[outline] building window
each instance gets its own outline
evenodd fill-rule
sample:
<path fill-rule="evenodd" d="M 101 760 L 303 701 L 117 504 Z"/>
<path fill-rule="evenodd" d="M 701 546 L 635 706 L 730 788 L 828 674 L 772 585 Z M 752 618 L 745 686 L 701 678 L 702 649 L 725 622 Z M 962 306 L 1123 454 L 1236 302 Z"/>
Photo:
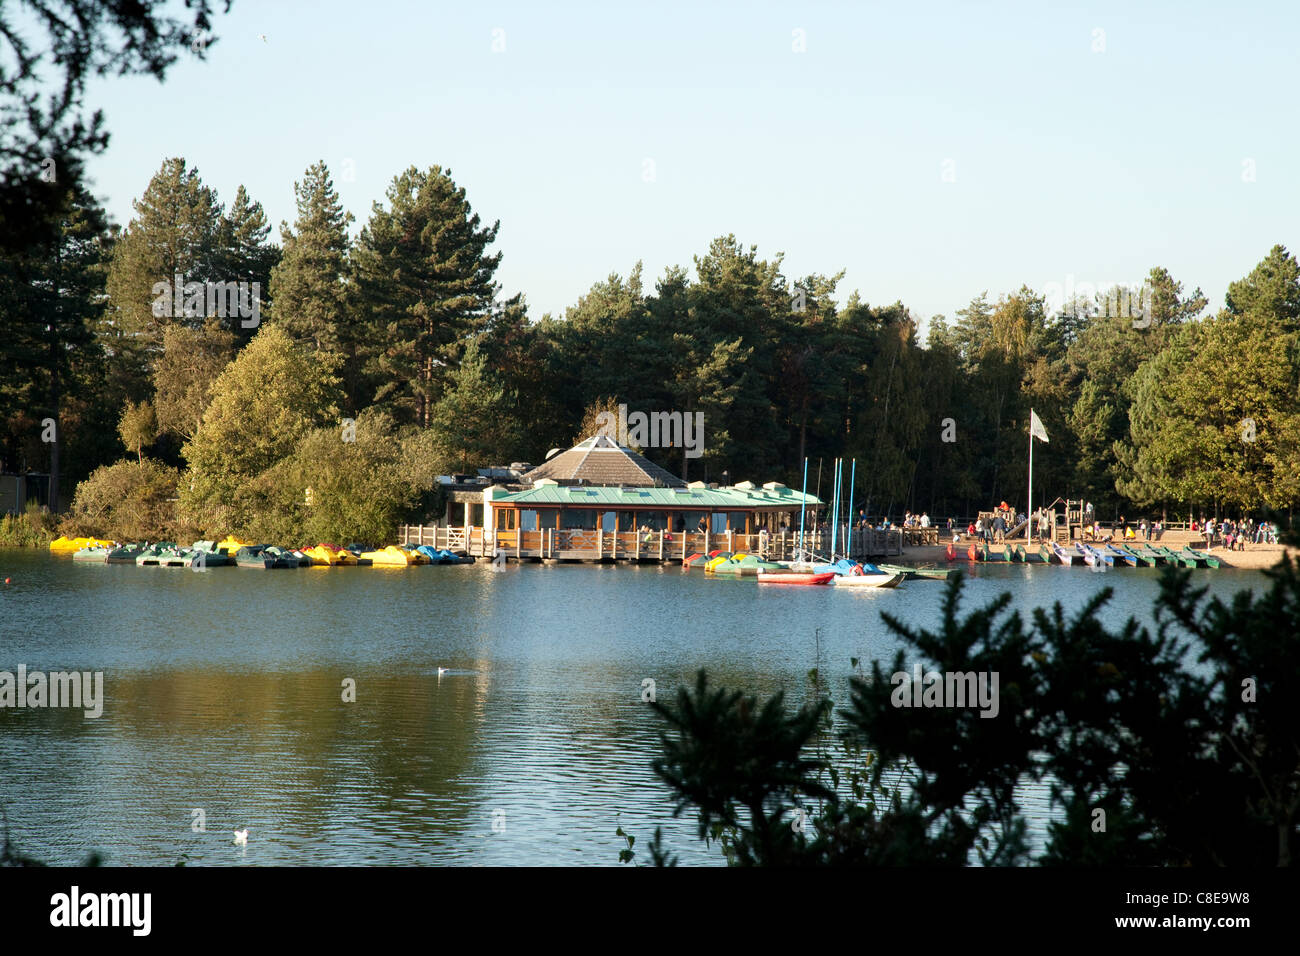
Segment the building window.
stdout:
<path fill-rule="evenodd" d="M 651 531 L 656 531 L 666 530 L 667 526 L 667 514 L 663 512 L 638 512 L 638 518 L 641 526 L 647 527 Z"/>
<path fill-rule="evenodd" d="M 561 528 L 568 530 L 595 530 L 596 526 L 597 512 L 587 509 L 565 509 L 560 512 Z"/>

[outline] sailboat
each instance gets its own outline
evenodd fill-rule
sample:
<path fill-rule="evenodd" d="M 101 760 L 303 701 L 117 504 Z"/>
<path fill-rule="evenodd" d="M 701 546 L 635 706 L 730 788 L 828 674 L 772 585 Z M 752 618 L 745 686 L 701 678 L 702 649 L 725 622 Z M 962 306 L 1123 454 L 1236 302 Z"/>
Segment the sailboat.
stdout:
<path fill-rule="evenodd" d="M 842 458 L 836 464 L 832 511 L 832 530 L 831 561 L 827 564 L 816 566 L 813 572 L 822 573 L 830 572 L 836 574 L 831 583 L 838 588 L 895 588 L 908 577 L 905 571 L 885 571 L 871 563 L 854 561 L 851 557 L 853 496 L 856 482 L 856 459 L 852 461 L 848 502 L 849 519 L 846 523 L 845 556 L 836 561 L 837 534 L 840 524 L 840 506 L 843 500 L 842 471 Z"/>

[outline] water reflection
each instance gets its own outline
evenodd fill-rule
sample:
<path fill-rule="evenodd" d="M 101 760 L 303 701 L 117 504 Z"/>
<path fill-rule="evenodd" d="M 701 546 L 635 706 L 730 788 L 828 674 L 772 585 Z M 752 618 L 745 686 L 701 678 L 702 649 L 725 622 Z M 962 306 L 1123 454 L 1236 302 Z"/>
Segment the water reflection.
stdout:
<path fill-rule="evenodd" d="M 19 850 L 55 863 L 76 863 L 95 848 L 116 864 L 171 864 L 182 858 L 202 865 L 422 863 L 617 865 L 619 824 L 645 841 L 659 824 L 685 863 L 718 863 L 695 839 L 692 819 L 672 820 L 668 796 L 649 768 L 658 751 L 658 725 L 639 697 L 644 677 L 667 695 L 705 666 L 714 680 L 766 695 L 785 688 L 796 702 L 804 696 L 821 629 L 821 663 L 836 701 L 846 702 L 850 658 L 891 658 L 897 644 L 879 619 L 883 609 L 916 626 L 937 623 L 942 584 L 916 581 L 892 591 L 773 589 L 670 567 L 517 566 L 496 574 L 484 566 L 417 568 L 390 574 L 355 568 L 274 572 L 87 566 L 32 553 L 0 552 L 0 575 L 14 580 L 0 595 L 0 669 L 77 667 L 105 671 L 105 715 L 86 721 L 79 711 L 0 710 L 0 790 Z M 1021 611 L 1056 600 L 1077 608 L 1102 586 L 1117 588 L 1106 623 L 1149 613 L 1157 575 L 1141 569 L 1095 576 L 1082 569 L 1012 566 L 977 568 L 965 603 L 968 608 L 1010 588 Z M 1264 582 L 1259 574 L 1220 571 L 1203 579 L 1219 594 Z M 1033 790 L 1024 799 L 1041 821 L 1046 794 Z M 248 848 L 233 846 L 232 830 L 249 827 Z M 206 832 L 191 831 L 195 808 L 205 811 Z M 343 681 L 355 680 L 356 701 L 343 702 Z"/>

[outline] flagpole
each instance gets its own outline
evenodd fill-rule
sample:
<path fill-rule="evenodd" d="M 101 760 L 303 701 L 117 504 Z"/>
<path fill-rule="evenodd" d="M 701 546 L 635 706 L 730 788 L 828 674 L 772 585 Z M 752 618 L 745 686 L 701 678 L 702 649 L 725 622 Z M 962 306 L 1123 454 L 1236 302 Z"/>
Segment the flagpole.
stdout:
<path fill-rule="evenodd" d="M 832 501 L 832 512 L 830 552 L 830 563 L 834 564 L 837 539 L 840 482 L 840 459 L 836 458 L 834 466 Z"/>
<path fill-rule="evenodd" d="M 1029 462 L 1028 485 L 1028 497 L 1026 514 L 1027 518 L 1027 544 L 1032 545 L 1032 468 L 1033 432 L 1033 411 L 1031 408 L 1031 415 L 1029 441 Z"/>
<path fill-rule="evenodd" d="M 808 466 L 808 457 L 805 458 L 800 514 L 799 549 L 802 552 L 804 545 L 804 534 L 806 502 L 806 490 Z M 802 555 L 799 560 L 803 560 Z"/>

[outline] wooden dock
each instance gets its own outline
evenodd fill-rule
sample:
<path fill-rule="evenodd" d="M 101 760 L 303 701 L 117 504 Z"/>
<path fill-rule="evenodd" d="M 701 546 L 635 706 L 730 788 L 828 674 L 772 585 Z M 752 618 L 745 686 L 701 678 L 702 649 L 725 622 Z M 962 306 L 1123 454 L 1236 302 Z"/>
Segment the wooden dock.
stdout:
<path fill-rule="evenodd" d="M 506 558 L 518 561 L 555 561 L 679 563 L 691 554 L 718 551 L 752 553 L 768 560 L 794 560 L 799 540 L 798 533 L 748 534 L 725 532 L 710 534 L 655 531 L 649 532 L 548 529 L 527 531 L 417 525 L 399 527 L 399 543 L 415 546 L 426 545 L 488 559 L 503 551 Z M 897 529 L 853 531 L 853 559 L 902 555 L 903 533 Z M 829 554 L 831 537 L 828 531 L 804 534 L 805 547 L 818 554 Z"/>

